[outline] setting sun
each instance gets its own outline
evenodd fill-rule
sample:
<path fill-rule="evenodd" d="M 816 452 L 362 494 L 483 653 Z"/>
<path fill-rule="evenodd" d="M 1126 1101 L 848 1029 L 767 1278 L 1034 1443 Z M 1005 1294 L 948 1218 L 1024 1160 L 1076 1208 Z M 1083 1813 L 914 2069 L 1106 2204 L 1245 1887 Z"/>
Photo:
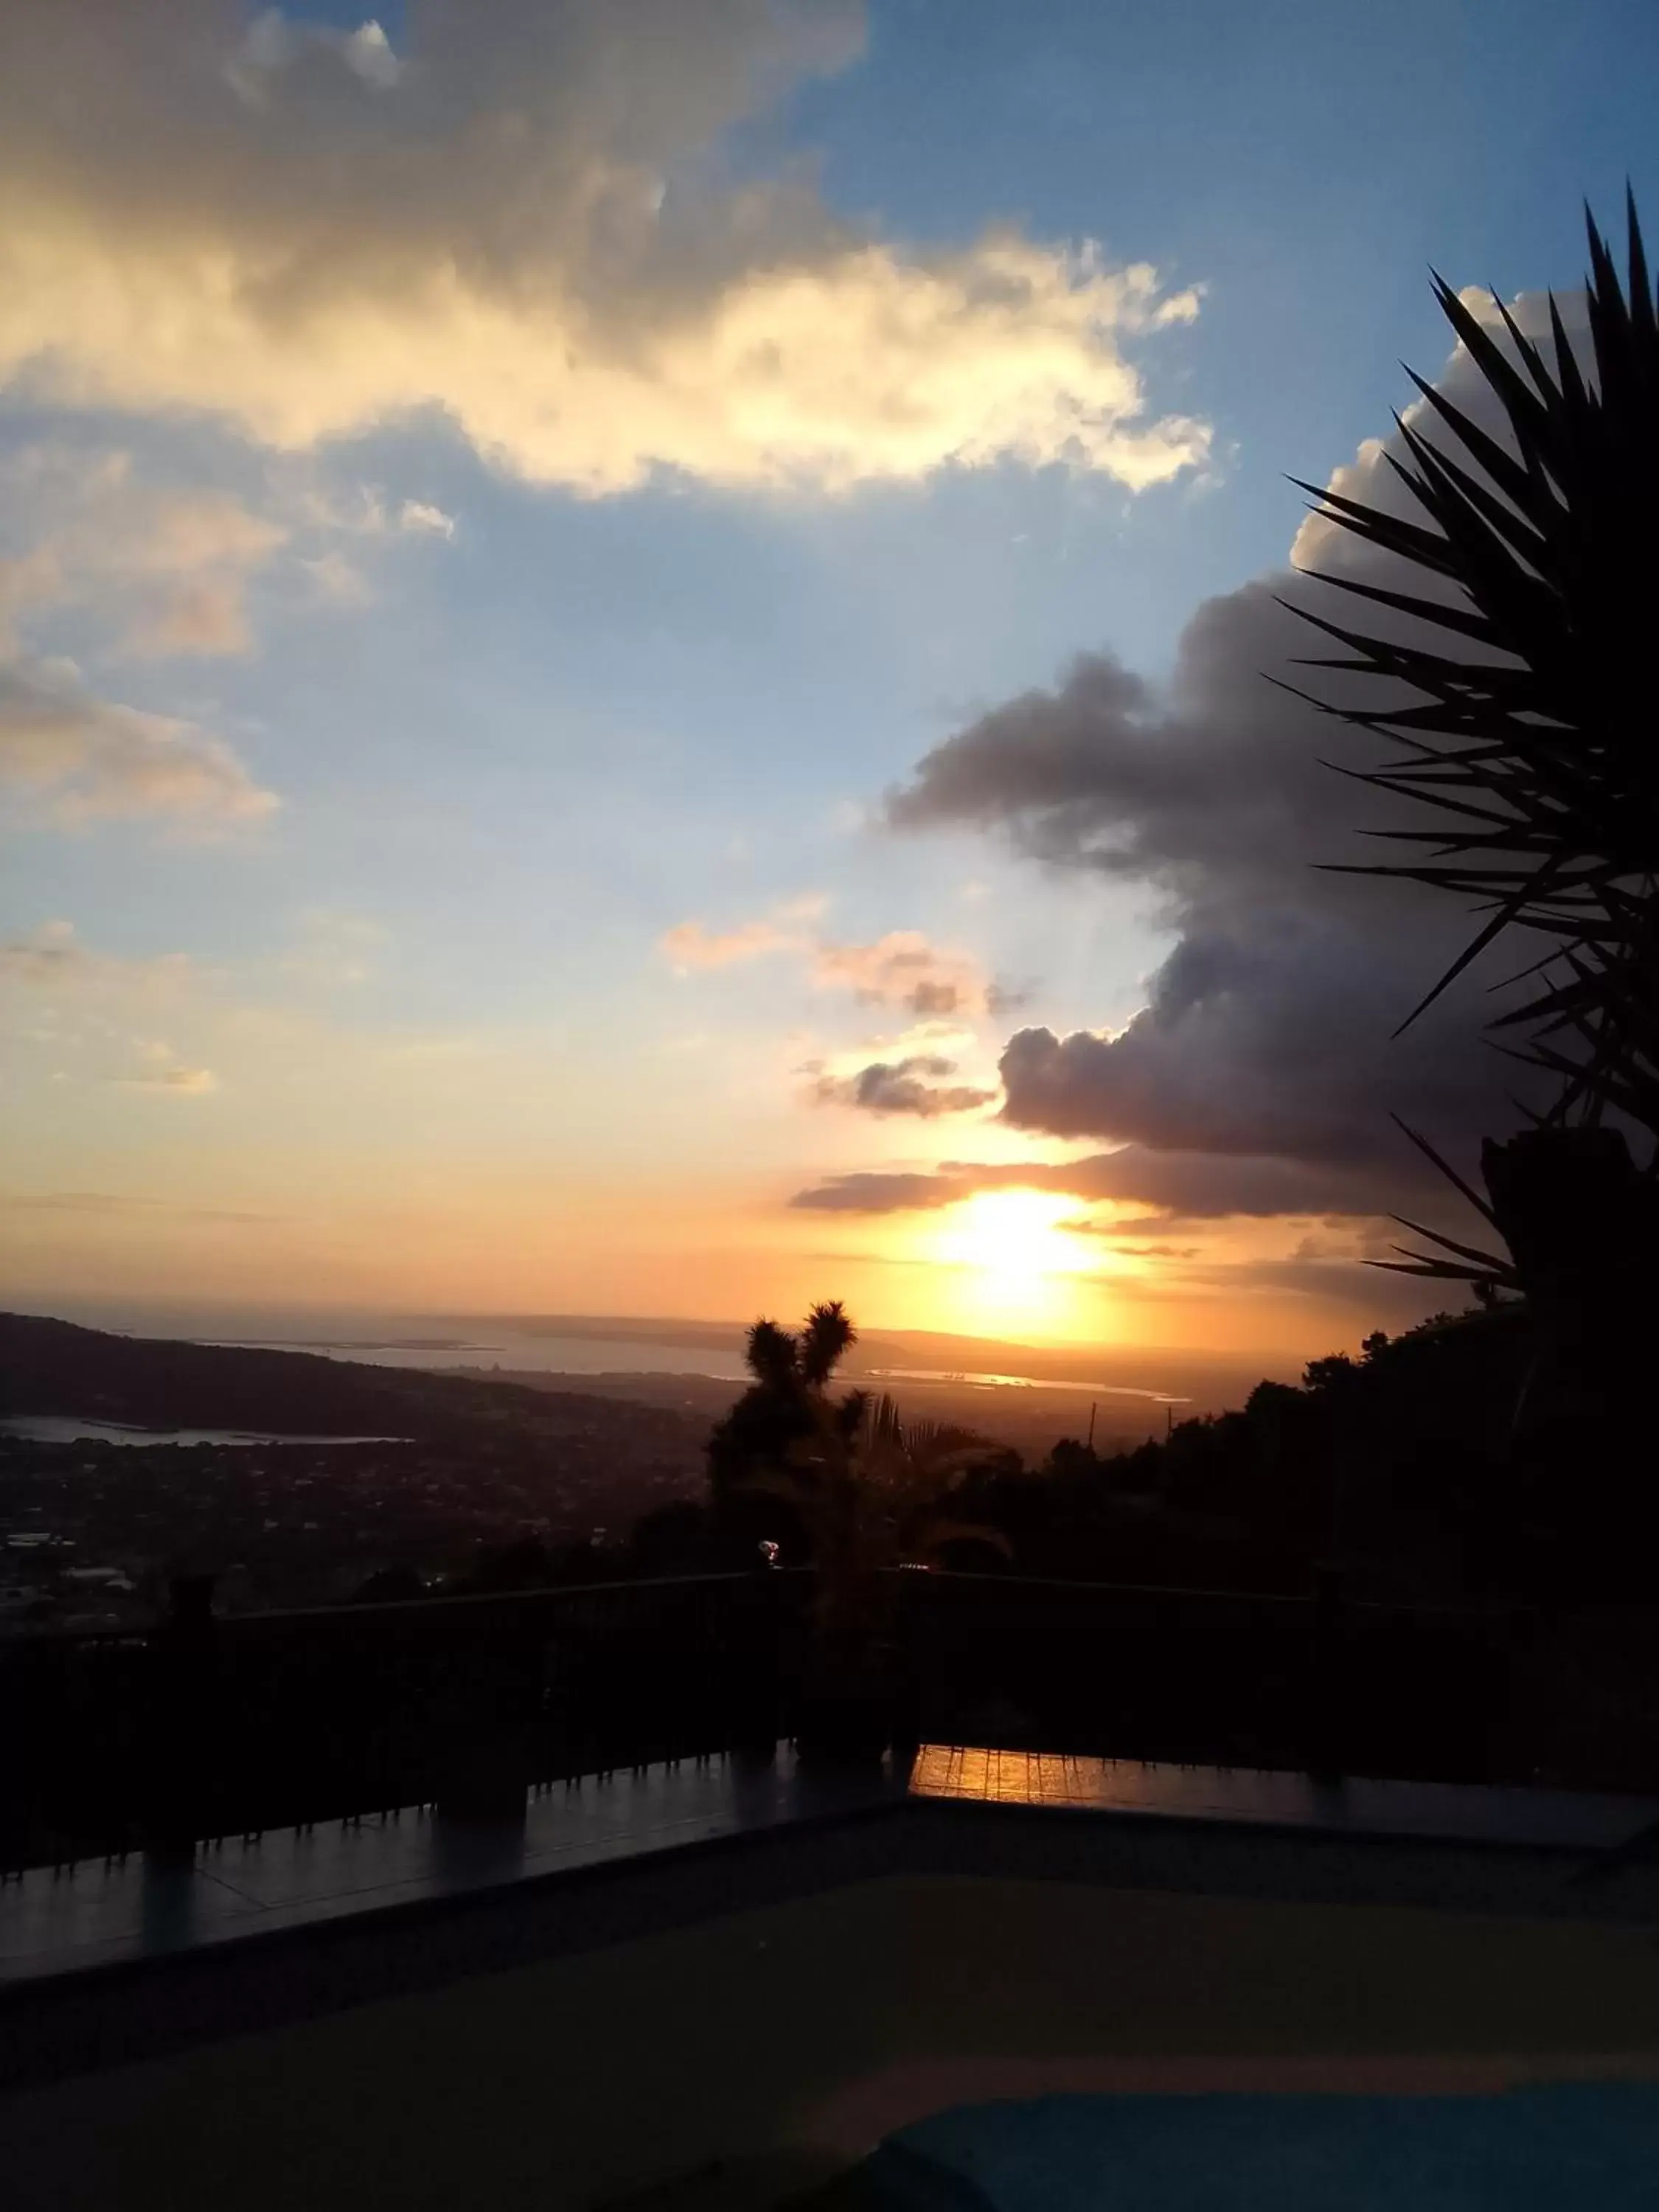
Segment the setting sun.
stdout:
<path fill-rule="evenodd" d="M 1096 1272 L 1099 1259 L 1084 1240 L 1058 1225 L 1076 1212 L 1076 1203 L 1058 1194 L 1012 1189 L 978 1193 L 951 1210 L 929 1234 L 927 1257 L 942 1270 L 957 1271 L 960 1325 L 1062 1336 L 1079 1332 L 1080 1279 Z"/>

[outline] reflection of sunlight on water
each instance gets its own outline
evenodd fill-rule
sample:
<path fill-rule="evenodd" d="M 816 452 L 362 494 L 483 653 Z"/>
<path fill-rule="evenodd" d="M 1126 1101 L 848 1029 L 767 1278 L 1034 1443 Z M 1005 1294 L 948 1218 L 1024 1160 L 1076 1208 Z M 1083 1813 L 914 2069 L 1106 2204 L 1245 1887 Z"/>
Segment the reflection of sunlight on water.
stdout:
<path fill-rule="evenodd" d="M 1188 1397 L 1146 1388 L 1078 1379 L 1058 1379 L 992 1372 L 951 1370 L 927 1368 L 872 1367 L 866 1371 L 872 1380 L 925 1381 L 971 1388 L 1066 1391 L 1145 1400 L 1160 1404 L 1183 1405 L 1192 1402 Z"/>

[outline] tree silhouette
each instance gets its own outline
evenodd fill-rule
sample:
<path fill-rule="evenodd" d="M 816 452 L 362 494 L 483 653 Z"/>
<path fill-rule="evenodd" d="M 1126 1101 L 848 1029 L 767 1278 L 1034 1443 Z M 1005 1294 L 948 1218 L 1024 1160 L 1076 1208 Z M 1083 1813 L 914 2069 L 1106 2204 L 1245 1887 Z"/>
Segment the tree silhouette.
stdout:
<path fill-rule="evenodd" d="M 810 1390 L 825 1389 L 842 1357 L 856 1340 L 856 1332 L 841 1300 L 832 1300 L 813 1305 L 799 1340 L 799 1366 L 803 1381 Z"/>
<path fill-rule="evenodd" d="M 764 1502 L 753 1492 L 754 1480 L 799 1465 L 799 1454 L 827 1434 L 851 1435 L 863 1416 L 866 1397 L 856 1390 L 833 1401 L 829 1392 L 838 1364 L 856 1340 L 856 1332 L 840 1300 L 813 1305 L 799 1331 L 792 1333 L 770 1318 L 759 1320 L 748 1330 L 744 1357 L 754 1381 L 712 1432 L 707 1451 L 712 1502 L 728 1545 L 748 1557 L 763 1537 L 778 1538 L 799 1550 L 803 1531 L 787 1500 Z"/>
<path fill-rule="evenodd" d="M 783 1394 L 800 1380 L 800 1346 L 797 1338 L 769 1319 L 761 1319 L 751 1327 L 745 1342 L 745 1360 L 759 1387 Z"/>
<path fill-rule="evenodd" d="M 800 1748 L 835 1756 L 878 1753 L 887 1740 L 896 1694 L 894 1626 L 898 1601 L 896 1568 L 929 1565 L 950 1547 L 971 1542 L 1006 1560 L 1012 1548 L 1001 1532 L 965 1516 L 958 1498 L 969 1468 L 997 1448 L 973 1431 L 933 1421 L 907 1425 L 890 1395 L 871 1401 L 857 1393 L 836 1404 L 820 1393 L 814 1401 L 814 1428 L 795 1443 L 787 1464 L 756 1473 L 744 1486 L 747 1495 L 787 1507 L 801 1533 L 814 1570 Z M 825 1331 L 849 1328 L 838 1306 L 814 1310 L 825 1317 Z"/>
<path fill-rule="evenodd" d="M 1483 1145 L 1484 1197 L 1408 1130 L 1505 1245 L 1509 1256 L 1406 1221 L 1429 1249 L 1399 1247 L 1401 1271 L 1474 1284 L 1494 1322 L 1502 1291 L 1523 1292 L 1537 1351 L 1520 1407 L 1522 1455 L 1540 1486 L 1575 1452 L 1586 1462 L 1584 1520 L 1605 1524 L 1589 1551 L 1601 1571 L 1646 1553 L 1659 1526 L 1653 1483 L 1629 1481 L 1646 1424 L 1645 1359 L 1659 1316 L 1652 1263 L 1659 1228 L 1659 760 L 1652 736 L 1650 629 L 1659 585 L 1659 317 L 1633 199 L 1628 200 L 1628 286 L 1589 213 L 1588 358 L 1582 362 L 1553 298 L 1548 350 L 1529 339 L 1499 301 L 1494 329 L 1437 276 L 1438 302 L 1496 404 L 1503 428 L 1496 437 L 1421 378 L 1413 378 L 1433 421 L 1398 424 L 1408 459 L 1389 462 L 1416 510 L 1406 516 L 1309 485 L 1322 520 L 1395 558 L 1409 588 L 1316 571 L 1317 580 L 1384 617 L 1376 631 L 1294 610 L 1343 650 L 1302 664 L 1367 680 L 1362 705 L 1310 702 L 1337 720 L 1398 744 L 1399 757 L 1356 773 L 1362 784 L 1428 805 L 1438 819 L 1376 834 L 1427 851 L 1354 872 L 1403 878 L 1458 896 L 1486 916 L 1405 1026 L 1498 939 L 1521 928 L 1545 953 L 1514 979 L 1532 988 L 1492 1024 L 1559 1084 L 1552 1110 L 1515 1135 Z M 1633 1159 L 1624 1132 L 1632 1126 L 1650 1139 L 1644 1163 Z"/>

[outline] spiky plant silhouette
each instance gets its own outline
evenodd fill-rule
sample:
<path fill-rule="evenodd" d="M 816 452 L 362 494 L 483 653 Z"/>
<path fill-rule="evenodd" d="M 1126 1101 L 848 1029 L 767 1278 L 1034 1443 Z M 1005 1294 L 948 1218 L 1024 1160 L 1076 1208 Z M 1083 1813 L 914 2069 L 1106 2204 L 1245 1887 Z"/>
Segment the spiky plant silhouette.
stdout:
<path fill-rule="evenodd" d="M 1491 1025 L 1521 1058 L 1553 1073 L 1560 1086 L 1543 1125 L 1559 1129 L 1599 1122 L 1608 1108 L 1659 1138 L 1659 733 L 1655 726 L 1653 632 L 1659 597 L 1659 321 L 1634 201 L 1627 193 L 1627 283 L 1587 209 L 1590 260 L 1583 360 L 1552 297 L 1547 349 L 1525 335 L 1500 301 L 1486 320 L 1437 276 L 1436 298 L 1500 410 L 1496 436 L 1413 372 L 1427 415 L 1397 423 L 1407 459 L 1387 462 L 1412 499 L 1406 516 L 1307 483 L 1320 517 L 1419 574 L 1417 589 L 1312 570 L 1320 582 L 1392 617 L 1378 632 L 1292 607 L 1341 649 L 1299 664 L 1387 685 L 1382 701 L 1341 706 L 1298 692 L 1322 713 L 1398 744 L 1395 758 L 1346 773 L 1389 796 L 1427 803 L 1438 820 L 1370 833 L 1416 850 L 1352 872 L 1405 878 L 1459 896 L 1485 914 L 1468 942 L 1401 1026 L 1406 1028 L 1492 943 L 1517 930 L 1533 933 L 1544 954 L 1514 979 L 1532 988 Z M 1406 1269 L 1510 1287 L 1520 1279 L 1510 1261 L 1408 1223 L 1438 1254 L 1406 1253 Z M 1487 1156 L 1488 1201 L 1452 1171 L 1425 1137 L 1407 1132 L 1516 1249 Z M 1579 1147 L 1605 1183 L 1609 1146 Z"/>

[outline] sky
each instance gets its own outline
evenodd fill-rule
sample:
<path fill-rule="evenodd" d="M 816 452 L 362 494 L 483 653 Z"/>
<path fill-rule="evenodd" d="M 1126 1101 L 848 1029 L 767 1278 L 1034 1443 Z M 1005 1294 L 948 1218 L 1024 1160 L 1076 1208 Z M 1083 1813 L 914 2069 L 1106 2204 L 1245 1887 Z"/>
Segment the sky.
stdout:
<path fill-rule="evenodd" d="M 991 0 L 427 0 L 381 13 L 253 11 L 222 0 L 9 0 L 0 26 L 0 1297 L 41 1311 L 102 1296 L 450 1312 L 559 1311 L 738 1318 L 839 1295 L 866 1323 L 1048 1341 L 1317 1353 L 1427 1310 L 1423 1286 L 1364 1265 L 1443 1195 L 1388 1117 L 1398 1110 L 1461 1159 L 1513 1122 L 1510 1078 L 1478 1040 L 1478 992 L 1391 1044 L 1462 918 L 1314 866 L 1352 855 L 1361 799 L 1319 763 L 1330 738 L 1266 678 L 1304 646 L 1291 558 L 1341 561 L 1290 477 L 1379 494 L 1406 362 L 1479 404 L 1430 293 L 1429 269 L 1518 301 L 1523 324 L 1582 281 L 1583 198 L 1612 222 L 1626 186 L 1658 205 L 1659 15 L 1613 0 L 1006 5 Z"/>

